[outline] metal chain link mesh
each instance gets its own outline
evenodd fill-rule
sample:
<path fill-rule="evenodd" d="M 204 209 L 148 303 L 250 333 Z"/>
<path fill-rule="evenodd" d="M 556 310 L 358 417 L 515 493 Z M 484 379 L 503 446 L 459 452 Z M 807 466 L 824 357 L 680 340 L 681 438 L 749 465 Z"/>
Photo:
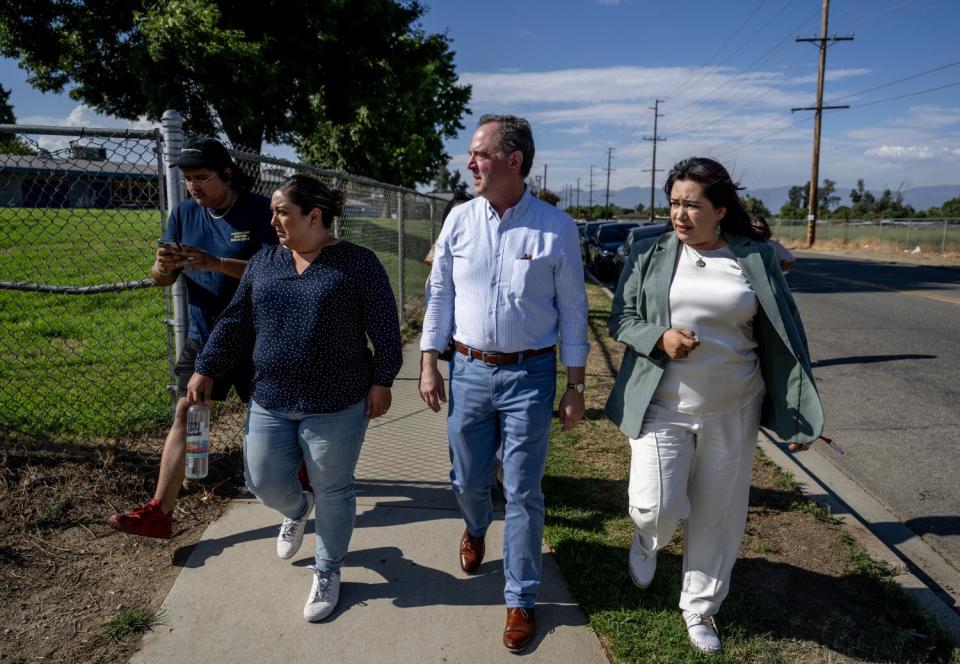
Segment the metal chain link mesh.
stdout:
<path fill-rule="evenodd" d="M 129 132 L 77 128 L 74 136 L 46 135 L 32 127 L 30 134 L 0 134 L 0 362 L 0 430 L 56 438 L 113 437 L 168 423 L 171 412 L 173 341 L 169 326 L 170 312 L 169 289 L 154 288 L 147 275 L 166 221 L 161 137 L 130 137 Z M 445 200 L 363 178 L 241 150 L 230 151 L 240 167 L 255 179 L 254 190 L 268 197 L 285 178 L 297 172 L 312 175 L 345 193 L 345 214 L 336 221 L 334 232 L 340 238 L 369 248 L 377 254 L 388 272 L 403 320 L 416 324 L 422 311 L 424 284 L 430 268 L 422 262 L 439 230 Z M 235 398 L 216 409 L 220 437 L 239 439 L 242 406 Z"/>
<path fill-rule="evenodd" d="M 101 436 L 135 428 L 169 415 L 170 402 L 166 392 L 168 365 L 164 293 L 144 278 L 163 224 L 161 183 L 158 174 L 158 139 L 87 136 L 47 137 L 39 143 L 23 135 L 0 134 L 0 330 L 0 426 L 29 434 Z"/>

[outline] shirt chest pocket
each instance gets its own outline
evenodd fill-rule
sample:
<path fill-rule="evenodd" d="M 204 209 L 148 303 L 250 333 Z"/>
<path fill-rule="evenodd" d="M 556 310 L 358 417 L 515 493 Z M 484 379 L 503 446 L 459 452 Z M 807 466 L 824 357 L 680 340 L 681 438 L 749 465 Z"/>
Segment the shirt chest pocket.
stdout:
<path fill-rule="evenodd" d="M 511 292 L 519 297 L 540 296 L 552 296 L 554 291 L 553 264 L 549 257 L 541 257 L 517 259 L 513 261 L 511 277 Z"/>

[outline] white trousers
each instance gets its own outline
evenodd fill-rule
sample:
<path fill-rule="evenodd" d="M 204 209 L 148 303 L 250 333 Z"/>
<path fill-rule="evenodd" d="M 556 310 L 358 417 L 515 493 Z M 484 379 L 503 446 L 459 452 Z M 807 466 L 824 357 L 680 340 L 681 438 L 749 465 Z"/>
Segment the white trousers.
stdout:
<path fill-rule="evenodd" d="M 632 453 L 629 487 L 629 512 L 636 526 L 642 552 L 649 556 L 669 543 L 679 521 L 684 520 L 683 580 L 679 605 L 681 609 L 709 616 L 717 613 L 729 590 L 729 582 L 746 524 L 752 464 L 757 439 L 763 392 L 741 410 L 715 415 L 690 415 L 651 405 L 645 415 L 640 438 L 630 440 Z"/>

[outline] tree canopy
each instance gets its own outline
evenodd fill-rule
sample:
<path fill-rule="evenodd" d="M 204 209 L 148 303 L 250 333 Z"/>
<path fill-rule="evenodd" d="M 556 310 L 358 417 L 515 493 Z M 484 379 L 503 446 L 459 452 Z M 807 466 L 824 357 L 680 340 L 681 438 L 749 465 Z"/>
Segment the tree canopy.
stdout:
<path fill-rule="evenodd" d="M 60 0 L 11 0 L 0 5 L 0 54 L 17 59 L 34 87 L 43 91 L 62 92 L 98 111 L 131 120 L 145 116 L 156 122 L 169 107 L 183 112 L 190 132 L 226 135 L 233 144 L 260 151 L 263 141 L 295 143 L 302 155 L 327 166 L 408 185 L 429 180 L 444 156 L 442 140 L 458 133 L 470 94 L 470 87 L 459 85 L 447 36 L 425 33 L 417 22 L 426 9 L 416 0 L 314 0 L 306 3 L 275 0 L 111 0 L 64 2 Z"/>

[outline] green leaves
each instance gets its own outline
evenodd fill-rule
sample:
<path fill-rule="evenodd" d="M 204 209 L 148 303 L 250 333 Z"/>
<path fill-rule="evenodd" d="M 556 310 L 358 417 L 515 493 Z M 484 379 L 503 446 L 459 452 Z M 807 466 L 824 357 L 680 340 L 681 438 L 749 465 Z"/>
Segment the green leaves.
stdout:
<path fill-rule="evenodd" d="M 0 5 L 0 54 L 18 59 L 37 89 L 60 92 L 69 85 L 71 97 L 105 113 L 124 118 L 157 120 L 168 107 L 184 113 L 188 132 L 226 134 L 233 144 L 259 151 L 264 140 L 295 142 L 302 155 L 320 164 L 407 186 L 429 180 L 445 157 L 442 140 L 456 134 L 470 94 L 469 86 L 459 86 L 447 36 L 425 33 L 417 22 L 425 10 L 418 2 L 406 0 L 314 0 L 306 3 L 275 0 L 100 0 L 96 3 L 49 0 L 11 0 Z"/>

